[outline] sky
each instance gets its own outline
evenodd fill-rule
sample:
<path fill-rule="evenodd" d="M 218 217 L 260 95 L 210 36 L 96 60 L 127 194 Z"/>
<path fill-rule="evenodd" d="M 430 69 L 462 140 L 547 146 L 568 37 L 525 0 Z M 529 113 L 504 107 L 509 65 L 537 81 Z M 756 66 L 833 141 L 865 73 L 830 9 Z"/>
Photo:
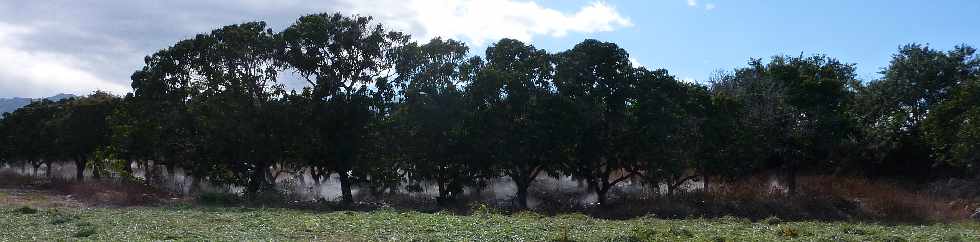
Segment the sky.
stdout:
<path fill-rule="evenodd" d="M 958 44 L 980 45 L 980 0 L 907 1 L 903 0 L 826 0 L 822 1 L 782 0 L 437 0 L 132 0 L 0 0 L 0 97 L 43 97 L 62 93 L 85 94 L 101 89 L 120 95 L 131 92 L 129 75 L 143 66 L 143 57 L 180 41 L 225 25 L 251 21 L 266 21 L 273 30 L 281 30 L 303 15 L 322 12 L 370 15 L 389 28 L 412 34 L 415 40 L 423 41 L 436 36 L 461 40 L 469 44 L 472 54 L 482 54 L 487 45 L 501 38 L 516 38 L 552 52 L 567 50 L 587 37 L 612 42 L 627 50 L 633 63 L 653 69 L 663 68 L 685 81 L 706 82 L 714 73 L 744 66 L 750 57 L 763 58 L 779 54 L 794 55 L 824 54 L 857 65 L 859 78 L 873 81 L 901 44 L 920 43 L 941 49 L 949 49 Z"/>

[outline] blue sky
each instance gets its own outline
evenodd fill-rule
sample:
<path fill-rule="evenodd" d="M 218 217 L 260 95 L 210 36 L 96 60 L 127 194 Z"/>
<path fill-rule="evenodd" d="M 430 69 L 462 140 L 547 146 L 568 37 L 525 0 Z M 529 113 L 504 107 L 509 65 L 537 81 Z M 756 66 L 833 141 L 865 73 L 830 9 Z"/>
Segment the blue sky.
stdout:
<path fill-rule="evenodd" d="M 649 68 L 665 68 L 680 79 L 705 81 L 716 71 L 744 66 L 749 57 L 769 57 L 773 55 L 825 54 L 857 65 L 859 78 L 873 80 L 901 44 L 923 43 L 939 49 L 949 49 L 958 44 L 980 45 L 980 0 L 893 1 L 879 0 L 776 1 L 748 0 L 470 0 L 285 0 L 269 1 L 247 0 L 110 0 L 88 1 L 67 0 L 13 1 L 0 1 L 0 97 L 44 97 L 62 93 L 87 94 L 99 89 L 121 95 L 131 91 L 129 76 L 143 65 L 143 57 L 183 39 L 226 25 L 250 21 L 265 21 L 276 30 L 281 30 L 303 15 L 326 12 L 375 16 L 376 21 L 392 29 L 412 34 L 418 42 L 437 36 L 461 40 L 470 44 L 473 53 L 482 53 L 487 45 L 501 38 L 517 38 L 554 52 L 568 49 L 586 37 L 617 43 L 629 52 L 634 60 Z"/>
<path fill-rule="evenodd" d="M 975 46 L 980 43 L 980 1 L 961 0 L 915 1 L 858 0 L 794 1 L 732 0 L 698 1 L 696 6 L 689 6 L 685 0 L 657 0 L 653 1 L 607 1 L 631 21 L 633 26 L 612 31 L 583 34 L 572 34 L 564 38 L 540 38 L 535 40 L 536 45 L 552 50 L 566 49 L 583 38 L 594 38 L 617 43 L 642 64 L 651 68 L 665 68 L 679 78 L 706 80 L 717 69 L 729 70 L 744 65 L 749 57 L 767 57 L 777 54 L 799 55 L 801 51 L 805 54 L 825 54 L 857 65 L 859 77 L 866 80 L 878 77 L 877 72 L 886 65 L 899 46 L 909 43 L 928 43 L 932 48 L 949 49 L 958 44 L 965 43 Z M 547 6 L 565 7 L 567 11 L 591 1 L 564 1 L 550 0 L 541 3 Z M 714 4 L 714 9 L 706 10 L 705 4 Z"/>

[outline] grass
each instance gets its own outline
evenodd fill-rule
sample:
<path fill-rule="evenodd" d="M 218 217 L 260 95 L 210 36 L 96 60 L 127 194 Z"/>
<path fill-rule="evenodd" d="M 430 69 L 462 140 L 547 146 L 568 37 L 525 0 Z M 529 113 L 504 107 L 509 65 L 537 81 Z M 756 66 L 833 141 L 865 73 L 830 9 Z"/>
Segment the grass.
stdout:
<path fill-rule="evenodd" d="M 837 222 L 791 222 L 769 223 L 730 218 L 674 220 L 639 218 L 628 220 L 602 220 L 579 214 L 572 214 L 549 217 L 528 213 L 509 215 L 489 213 L 476 213 L 466 216 L 437 213 L 406 212 L 390 210 L 381 210 L 370 212 L 315 212 L 300 210 L 260 208 L 197 207 L 60 208 L 39 209 L 36 213 L 22 213 L 23 207 L 5 207 L 0 206 L 0 240 L 40 240 L 44 241 L 77 239 L 127 241 L 164 240 L 317 240 L 340 241 L 511 241 L 515 240 L 532 241 L 786 241 L 980 241 L 980 223 L 969 222 L 925 225 L 890 225 Z"/>

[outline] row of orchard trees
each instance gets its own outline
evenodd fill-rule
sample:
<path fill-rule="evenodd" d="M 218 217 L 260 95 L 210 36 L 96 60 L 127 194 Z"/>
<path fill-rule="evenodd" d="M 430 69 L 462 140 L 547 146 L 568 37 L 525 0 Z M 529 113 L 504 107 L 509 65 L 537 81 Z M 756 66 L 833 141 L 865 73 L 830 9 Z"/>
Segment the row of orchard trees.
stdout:
<path fill-rule="evenodd" d="M 76 160 L 81 175 L 86 164 L 101 170 L 105 160 L 123 161 L 125 168 L 133 161 L 147 161 L 182 168 L 192 175 L 212 182 L 242 185 L 248 197 L 273 188 L 276 170 L 304 171 L 318 181 L 335 175 L 340 179 L 343 202 L 353 201 L 351 187 L 358 184 L 378 193 L 404 186 L 416 191 L 425 183 L 436 184 L 441 201 L 456 198 L 466 186 L 477 186 L 494 177 L 510 177 L 516 186 L 515 204 L 525 208 L 528 190 L 537 177 L 567 175 L 585 181 L 603 204 L 609 190 L 627 178 L 674 188 L 691 179 L 734 178 L 765 170 L 782 170 L 792 193 L 798 173 L 937 176 L 976 174 L 980 158 L 980 65 L 973 49 L 964 45 L 946 53 L 915 44 L 902 47 L 878 81 L 856 81 L 854 66 L 825 56 L 777 56 L 766 62 L 756 59 L 730 73 L 719 73 L 708 86 L 678 81 L 666 71 L 632 66 L 626 51 L 611 43 L 588 39 L 565 51 L 552 54 L 516 40 L 504 39 L 489 46 L 481 57 L 474 56 L 462 42 L 438 39 L 416 44 L 405 34 L 386 30 L 366 17 L 320 14 L 302 17 L 289 28 L 275 33 L 261 21 L 232 25 L 179 42 L 146 58 L 144 67 L 132 76 L 134 93 L 121 98 L 100 93 L 68 101 L 35 103 L 6 116 L 1 123 L 3 160 L 37 164 L 59 160 Z M 284 80 L 307 82 L 302 90 L 286 91 Z"/>
<path fill-rule="evenodd" d="M 0 166 L 4 163 L 21 163 L 36 170 L 42 166 L 46 167 L 47 173 L 51 174 L 52 163 L 59 161 L 73 161 L 79 168 L 76 175 L 80 180 L 89 160 L 96 159 L 109 153 L 108 146 L 110 140 L 109 119 L 121 99 L 104 92 L 97 92 L 87 97 L 78 99 L 71 98 L 53 101 L 47 99 L 34 102 L 11 113 L 3 113 L 0 122 Z M 107 163 L 93 164 L 99 170 L 108 170 Z M 100 177 L 103 173 L 95 172 L 93 176 Z"/>

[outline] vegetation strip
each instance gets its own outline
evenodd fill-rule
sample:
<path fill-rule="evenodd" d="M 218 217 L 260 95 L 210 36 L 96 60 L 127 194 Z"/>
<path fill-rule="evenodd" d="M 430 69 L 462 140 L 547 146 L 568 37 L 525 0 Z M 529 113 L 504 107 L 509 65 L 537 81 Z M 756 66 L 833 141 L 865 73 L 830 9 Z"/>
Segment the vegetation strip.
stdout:
<path fill-rule="evenodd" d="M 0 239 L 14 241 L 75 239 L 139 241 L 150 240 L 321 240 L 344 241 L 501 241 L 777 241 L 975 241 L 980 240 L 980 223 L 966 223 L 923 225 L 889 225 L 837 222 L 782 222 L 771 220 L 755 222 L 735 218 L 668 220 L 641 218 L 626 220 L 603 220 L 575 214 L 547 217 L 527 212 L 508 215 L 479 212 L 466 216 L 437 213 L 433 214 L 387 210 L 368 212 L 352 212 L 346 211 L 321 213 L 282 209 L 157 207 L 103 208 L 50 208 L 29 212 L 24 208 L 0 207 Z"/>

